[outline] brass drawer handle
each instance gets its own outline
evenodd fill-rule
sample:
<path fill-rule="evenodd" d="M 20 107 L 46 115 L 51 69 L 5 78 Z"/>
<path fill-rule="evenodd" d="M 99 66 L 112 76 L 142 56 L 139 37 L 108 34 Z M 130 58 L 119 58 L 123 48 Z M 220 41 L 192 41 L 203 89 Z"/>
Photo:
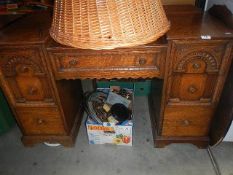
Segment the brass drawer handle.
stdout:
<path fill-rule="evenodd" d="M 37 119 L 37 124 L 39 124 L 40 125 L 45 123 L 46 122 L 42 119 Z"/>
<path fill-rule="evenodd" d="M 193 94 L 199 90 L 194 86 L 192 85 L 188 88 L 188 92 Z"/>
<path fill-rule="evenodd" d="M 69 65 L 72 66 L 76 66 L 78 63 L 79 62 L 75 59 L 73 59 L 69 61 Z"/>
<path fill-rule="evenodd" d="M 139 59 L 139 65 L 145 65 L 146 63 L 146 59 L 142 57 L 140 58 Z"/>
<path fill-rule="evenodd" d="M 24 98 L 19 98 L 18 97 L 17 102 L 21 103 L 25 103 L 26 101 L 26 99 Z"/>
<path fill-rule="evenodd" d="M 183 126 L 187 126 L 190 125 L 190 121 L 188 120 L 183 120 L 182 123 Z"/>
<path fill-rule="evenodd" d="M 26 66 L 22 66 L 20 69 L 21 74 L 22 73 L 26 73 L 29 72 L 29 68 Z"/>
<path fill-rule="evenodd" d="M 191 66 L 196 70 L 200 69 L 201 65 L 199 63 L 195 63 Z"/>
<path fill-rule="evenodd" d="M 30 94 L 28 95 L 33 95 L 37 94 L 38 90 L 37 88 L 31 87 L 28 92 Z"/>

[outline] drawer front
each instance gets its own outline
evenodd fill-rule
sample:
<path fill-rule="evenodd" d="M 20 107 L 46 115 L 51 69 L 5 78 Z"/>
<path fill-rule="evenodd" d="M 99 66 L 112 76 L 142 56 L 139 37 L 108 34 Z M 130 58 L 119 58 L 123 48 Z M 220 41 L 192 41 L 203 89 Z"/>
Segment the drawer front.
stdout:
<path fill-rule="evenodd" d="M 163 125 L 162 130 L 162 135 L 165 136 L 207 136 L 209 132 L 209 130 L 211 119 L 213 115 L 213 108 L 209 107 L 192 106 L 170 106 L 165 109 Z"/>
<path fill-rule="evenodd" d="M 195 41 L 191 42 L 183 41 L 174 41 L 172 46 L 172 50 L 171 54 L 173 58 L 172 63 L 173 61 L 172 68 L 173 72 L 199 73 L 206 72 L 210 72 L 214 73 L 219 71 L 225 54 L 226 54 L 227 49 L 229 42 L 230 41 L 222 41 L 219 40 L 215 41 Z"/>
<path fill-rule="evenodd" d="M 144 51 L 109 52 L 110 51 L 101 52 L 97 51 L 89 53 L 84 52 L 78 53 L 71 52 L 61 53 L 54 52 L 50 54 L 52 61 L 55 73 L 58 79 L 59 78 L 73 77 L 76 78 L 115 78 L 131 78 L 149 77 L 160 77 L 163 75 L 163 71 L 165 60 L 165 48 L 160 49 L 152 49 L 152 51 Z"/>
<path fill-rule="evenodd" d="M 169 96 L 168 102 L 171 103 L 201 103 L 206 103 L 210 104 L 212 103 L 214 99 L 214 95 L 217 89 L 217 84 L 219 77 L 218 75 L 214 74 L 210 75 L 204 74 L 173 74 L 171 82 L 171 86 L 169 90 L 170 91 Z"/>
<path fill-rule="evenodd" d="M 186 43 L 182 41 L 175 41 L 172 45 L 171 57 L 172 57 L 171 69 L 169 70 L 168 91 L 168 103 L 172 104 L 175 103 L 180 103 L 181 105 L 187 103 L 192 103 L 201 104 L 205 103 L 212 104 L 216 102 L 219 98 L 219 94 L 222 88 L 224 79 L 224 75 L 226 71 L 230 60 L 231 44 L 227 41 L 219 41 L 205 42 L 197 41 L 192 43 Z"/>
<path fill-rule="evenodd" d="M 24 49 L 20 50 L 14 49 L 5 49 L 4 52 L 0 50 L 0 69 L 2 77 L 2 80 L 12 95 L 14 103 L 36 103 L 34 102 L 43 103 L 53 103 L 53 99 L 51 91 L 50 82 L 48 77 L 46 73 L 45 67 L 42 62 L 41 57 L 40 48 L 36 49 Z"/>
<path fill-rule="evenodd" d="M 16 108 L 17 114 L 17 118 L 20 123 L 20 124 L 25 135 L 52 135 L 64 135 L 65 133 L 64 125 L 61 117 L 57 107 L 50 107 L 44 108 L 40 107 L 32 108 L 18 107 Z"/>

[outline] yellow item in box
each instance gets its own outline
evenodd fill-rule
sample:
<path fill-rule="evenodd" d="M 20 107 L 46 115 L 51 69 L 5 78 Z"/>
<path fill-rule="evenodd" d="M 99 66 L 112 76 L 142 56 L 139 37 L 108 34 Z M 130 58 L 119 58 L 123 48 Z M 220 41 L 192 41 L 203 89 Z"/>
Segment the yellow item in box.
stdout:
<path fill-rule="evenodd" d="M 121 145 L 132 146 L 133 138 L 132 139 L 133 127 L 133 113 L 130 120 L 127 120 L 119 124 L 116 124 L 116 119 L 113 117 L 108 117 L 109 122 L 103 122 L 103 124 L 100 124 L 93 120 L 92 116 L 88 116 L 86 122 L 86 126 L 89 143 L 90 144 L 108 144 Z M 109 88 L 99 88 L 96 90 L 103 91 L 109 91 Z M 108 110 L 109 105 L 107 103 L 106 105 L 108 106 L 107 108 L 103 110 Z M 133 95 L 133 90 L 129 89 L 127 90 L 131 91 Z M 133 100 L 132 103 L 130 104 L 133 104 Z"/>
<path fill-rule="evenodd" d="M 105 104 L 104 103 L 103 108 L 107 113 L 108 111 L 109 113 L 110 109 L 109 105 Z"/>

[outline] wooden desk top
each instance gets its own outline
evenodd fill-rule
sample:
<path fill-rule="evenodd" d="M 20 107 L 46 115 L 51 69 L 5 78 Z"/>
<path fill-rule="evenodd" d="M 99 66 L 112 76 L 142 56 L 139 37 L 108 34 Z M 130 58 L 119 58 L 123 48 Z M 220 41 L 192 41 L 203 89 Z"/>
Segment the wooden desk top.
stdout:
<path fill-rule="evenodd" d="M 43 43 L 49 38 L 49 28 L 51 24 L 51 21 L 52 17 L 49 12 L 45 12 L 43 13 L 38 13 L 25 15 L 20 19 L 9 25 L 8 25 L 0 30 L 0 44 L 3 45 L 9 44 L 11 45 L 28 44 Z"/>
<path fill-rule="evenodd" d="M 168 40 L 173 39 L 201 39 L 201 36 L 205 36 L 209 35 L 213 39 L 232 38 L 233 36 L 233 30 L 229 28 L 222 22 L 214 17 L 213 17 L 207 13 L 203 13 L 198 9 L 192 6 L 168 6 L 170 7 L 165 7 L 165 9 L 167 16 L 171 23 L 171 28 L 168 32 L 167 34 L 167 38 Z"/>
<path fill-rule="evenodd" d="M 7 25 L 12 24 L 10 23 L 15 22 L 15 20 L 16 20 L 23 16 L 24 15 L 0 15 L 0 29 L 6 26 Z"/>
<path fill-rule="evenodd" d="M 190 5 L 184 6 L 165 6 L 165 10 L 168 17 L 171 23 L 171 27 L 166 36 L 168 40 L 173 39 L 201 39 L 201 35 L 210 35 L 212 39 L 233 38 L 233 30 L 228 28 L 224 23 L 213 17 L 208 14 L 204 14 L 200 12 L 200 10 L 195 7 Z M 22 20 L 18 20 L 12 24 L 4 28 L 0 32 L 0 44 L 3 45 L 10 44 L 10 45 L 43 43 L 46 42 L 49 37 L 49 28 L 51 24 L 52 15 L 48 12 L 47 13 L 42 13 L 30 14 L 23 17 Z M 159 44 L 165 44 L 164 39 L 161 39 L 156 42 L 148 44 L 147 46 Z M 59 45 L 54 44 L 55 48 Z"/>

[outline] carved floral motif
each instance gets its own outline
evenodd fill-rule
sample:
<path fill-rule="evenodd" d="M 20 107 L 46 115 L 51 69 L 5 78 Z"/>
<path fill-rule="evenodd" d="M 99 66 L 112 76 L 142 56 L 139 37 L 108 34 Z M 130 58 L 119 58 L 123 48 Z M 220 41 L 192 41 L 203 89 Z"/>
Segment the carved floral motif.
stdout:
<path fill-rule="evenodd" d="M 201 60 L 205 62 L 207 66 L 207 71 L 212 72 L 214 72 L 218 70 L 218 65 L 217 61 L 212 54 L 211 54 L 207 52 L 201 51 L 196 51 L 191 53 L 190 53 L 184 56 L 183 57 L 180 62 L 179 61 L 177 65 L 176 66 L 176 71 L 180 72 L 184 72 L 185 70 L 185 66 L 186 68 L 187 63 L 192 62 L 194 60 L 200 59 Z"/>
<path fill-rule="evenodd" d="M 34 72 L 36 74 L 38 74 L 43 73 L 43 72 L 40 66 L 32 60 L 29 58 L 23 56 L 19 57 L 13 56 L 12 57 L 8 57 L 7 60 L 6 64 L 3 65 L 2 68 L 3 71 L 6 76 L 15 76 L 17 73 L 16 69 L 17 65 L 22 65 L 30 67 Z"/>

